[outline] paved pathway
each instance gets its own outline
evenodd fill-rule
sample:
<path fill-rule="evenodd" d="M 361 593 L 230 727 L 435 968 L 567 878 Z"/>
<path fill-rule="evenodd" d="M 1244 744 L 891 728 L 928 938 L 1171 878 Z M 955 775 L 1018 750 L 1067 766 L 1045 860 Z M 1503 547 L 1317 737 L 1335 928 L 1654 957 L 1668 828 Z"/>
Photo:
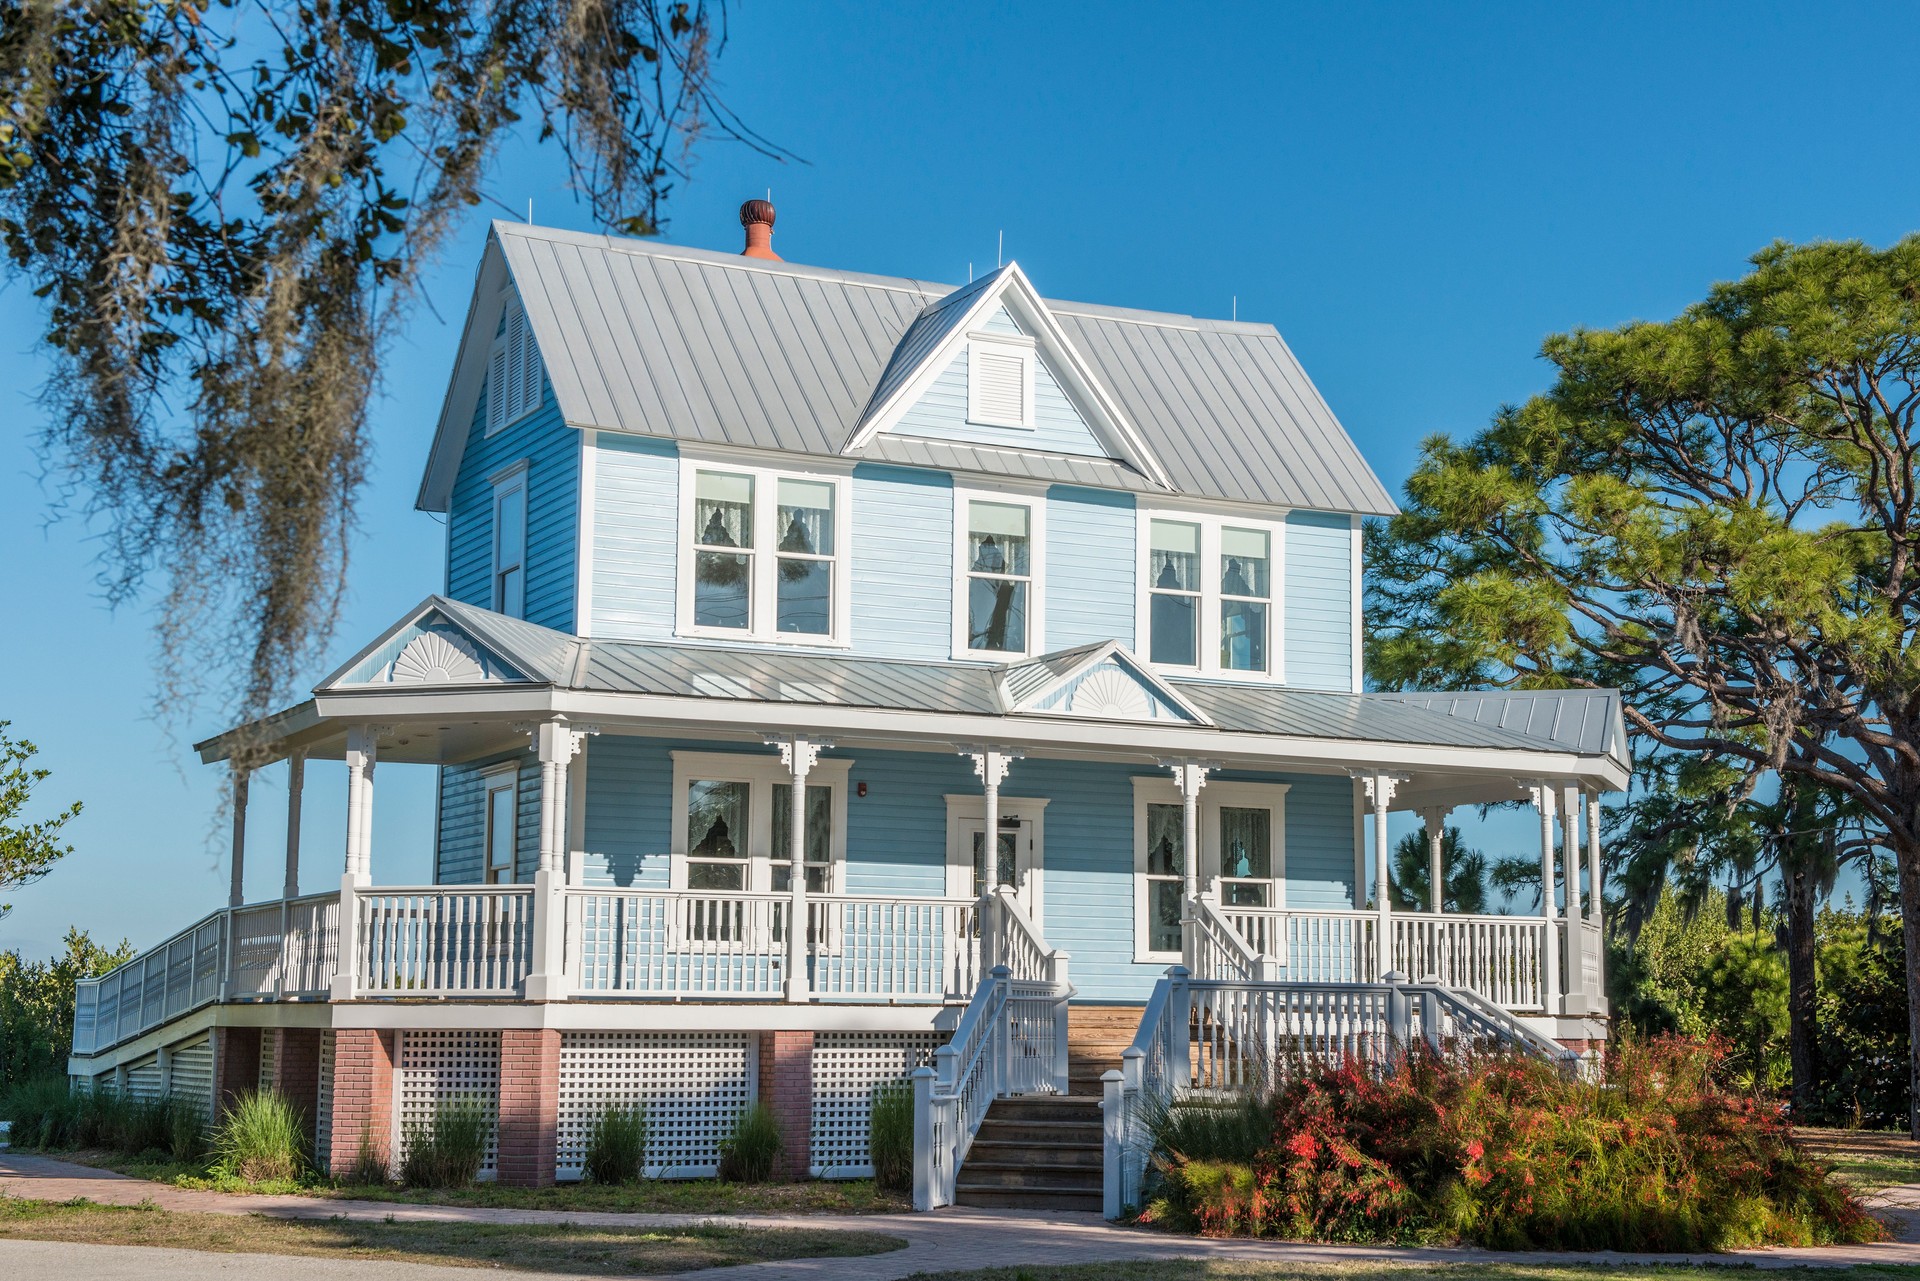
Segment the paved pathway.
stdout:
<path fill-rule="evenodd" d="M 172 1210 L 295 1217 L 646 1226 L 672 1226 L 721 1221 L 739 1226 L 841 1228 L 883 1232 L 907 1240 L 908 1248 L 878 1256 L 746 1265 L 697 1273 L 701 1281 L 894 1281 L 917 1272 L 1002 1266 L 1195 1257 L 1311 1263 L 1364 1262 L 1436 1264 L 1478 1262 L 1616 1264 L 1697 1263 L 1763 1267 L 1920 1264 L 1920 1185 L 1904 1185 L 1876 1196 L 1875 1207 L 1892 1221 L 1903 1240 L 1866 1246 L 1813 1249 L 1779 1248 L 1715 1255 L 1536 1252 L 1522 1254 L 1471 1250 L 1356 1247 L 1175 1237 L 1106 1223 L 1094 1214 L 954 1208 L 924 1215 L 806 1216 L 714 1216 L 551 1211 L 411 1205 L 298 1197 L 241 1196 L 176 1188 L 47 1158 L 0 1150 L 0 1194 L 56 1202 L 83 1196 L 99 1203 L 129 1205 L 147 1202 Z M 115 1281 L 125 1278 L 261 1278 L 265 1281 L 344 1281 L 348 1277 L 395 1281 L 473 1281 L 468 1268 L 203 1253 L 149 1248 L 0 1241 L 0 1276 L 57 1276 Z M 558 1274 L 488 1271 L 505 1281 L 554 1281 Z"/>

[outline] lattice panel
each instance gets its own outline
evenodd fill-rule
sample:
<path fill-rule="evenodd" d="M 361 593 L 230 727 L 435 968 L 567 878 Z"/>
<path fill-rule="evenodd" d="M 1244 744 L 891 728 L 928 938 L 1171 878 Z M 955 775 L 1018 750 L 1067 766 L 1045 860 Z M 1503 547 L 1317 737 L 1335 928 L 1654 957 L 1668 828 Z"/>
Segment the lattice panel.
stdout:
<path fill-rule="evenodd" d="M 213 1050 L 210 1040 L 202 1039 L 189 1045 L 176 1048 L 172 1055 L 170 1093 L 173 1098 L 196 1106 L 204 1119 L 211 1120 L 213 1085 Z"/>
<path fill-rule="evenodd" d="M 261 1029 L 259 1056 L 259 1068 L 256 1086 L 259 1091 L 264 1092 L 274 1087 L 278 1039 L 271 1028 Z"/>
<path fill-rule="evenodd" d="M 477 1097 L 497 1121 L 491 1124 L 480 1177 L 493 1177 L 496 1159 L 500 1037 L 497 1031 L 459 1030 L 455 1031 L 410 1031 L 400 1033 L 395 1103 L 398 1161 L 404 1161 L 412 1133 L 429 1125 L 439 1104 L 464 1097 Z"/>
<path fill-rule="evenodd" d="M 315 1135 L 315 1164 L 323 1175 L 331 1170 L 331 1113 L 333 1098 L 334 1066 L 334 1033 L 331 1029 L 321 1030 L 319 1040 Z"/>
<path fill-rule="evenodd" d="M 564 1032 L 560 1060 L 557 1170 L 561 1177 L 579 1177 L 593 1125 L 608 1104 L 645 1104 L 648 1122 L 648 1173 L 654 1177 L 702 1177 L 718 1172 L 718 1143 L 754 1095 L 757 1060 L 751 1034 L 710 1032 L 619 1032 Z"/>
<path fill-rule="evenodd" d="M 904 1081 L 917 1066 L 930 1065 L 943 1036 L 930 1032 L 823 1032 L 816 1034 L 812 1063 L 811 1158 L 815 1177 L 840 1178 L 869 1177 L 872 1171 L 868 1147 L 870 1106 L 875 1087 L 892 1081 Z"/>
<path fill-rule="evenodd" d="M 127 1093 L 131 1098 L 144 1102 L 154 1102 L 160 1100 L 163 1084 L 161 1071 L 157 1058 L 150 1058 L 130 1068 L 127 1079 Z"/>

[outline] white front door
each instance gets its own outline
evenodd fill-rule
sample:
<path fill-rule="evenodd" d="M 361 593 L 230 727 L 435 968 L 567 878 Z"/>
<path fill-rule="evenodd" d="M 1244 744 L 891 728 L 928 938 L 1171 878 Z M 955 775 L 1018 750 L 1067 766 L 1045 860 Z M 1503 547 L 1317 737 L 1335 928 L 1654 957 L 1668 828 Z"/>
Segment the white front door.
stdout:
<path fill-rule="evenodd" d="M 1000 819 L 997 878 L 999 883 L 1013 888 L 1024 911 L 1037 925 L 1042 917 L 1044 853 L 1040 825 L 1033 817 L 1016 812 L 1003 812 Z M 949 849 L 949 895 L 978 897 L 985 887 L 986 826 L 983 815 L 957 817 L 953 832 L 955 848 Z"/>

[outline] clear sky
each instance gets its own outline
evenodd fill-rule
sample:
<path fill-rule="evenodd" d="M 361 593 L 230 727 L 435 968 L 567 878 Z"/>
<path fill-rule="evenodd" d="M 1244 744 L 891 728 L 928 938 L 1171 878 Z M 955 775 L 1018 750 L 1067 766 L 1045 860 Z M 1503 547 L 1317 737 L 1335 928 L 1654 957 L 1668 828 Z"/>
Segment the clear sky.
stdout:
<path fill-rule="evenodd" d="M 793 3 L 737 0 L 721 69 L 728 104 L 807 163 L 778 165 L 737 146 L 707 145 L 672 200 L 669 240 L 709 248 L 738 248 L 737 204 L 770 188 L 780 215 L 775 247 L 791 261 L 956 282 L 995 262 L 997 237 L 1048 296 L 1227 317 L 1277 324 L 1376 469 L 1397 493 L 1424 435 L 1467 432 L 1547 379 L 1535 352 L 1548 332 L 1670 316 L 1772 239 L 1857 238 L 1885 245 L 1920 225 L 1920 172 L 1910 56 L 1920 36 L 1920 9 L 1893 5 L 1540 6 Z M 146 610 L 106 611 L 95 584 L 93 532 L 71 518 L 49 525 L 51 491 L 39 480 L 35 301 L 16 283 L 0 296 L 0 588 L 0 717 L 41 746 L 48 805 L 79 797 L 87 811 L 70 829 L 77 851 L 45 883 L 14 893 L 0 946 L 49 953 L 67 924 L 149 945 L 225 900 L 224 833 L 216 833 L 214 773 L 195 764 L 186 744 L 221 727 L 207 710 L 155 719 Z M 428 282 L 424 306 L 387 364 L 350 602 L 332 653 L 340 659 L 441 583 L 442 525 L 410 508 L 488 217 L 511 213 L 554 225 L 588 227 L 550 155 L 514 146 L 493 181 L 500 207 L 474 215 Z M 391 767 L 380 774 L 375 878 L 391 883 L 428 878 L 430 770 Z M 310 889 L 338 882 L 344 789 L 337 764 L 310 768 L 304 880 Z M 256 784 L 249 897 L 275 890 L 283 793 L 277 768 Z M 1496 822 L 1488 843 L 1527 851 L 1531 822 Z"/>

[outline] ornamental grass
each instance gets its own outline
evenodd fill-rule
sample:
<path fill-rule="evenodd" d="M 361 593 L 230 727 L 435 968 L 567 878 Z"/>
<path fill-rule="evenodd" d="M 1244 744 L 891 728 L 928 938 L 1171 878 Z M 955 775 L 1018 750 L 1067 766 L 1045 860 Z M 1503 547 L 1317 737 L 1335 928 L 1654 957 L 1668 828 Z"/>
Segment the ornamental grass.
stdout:
<path fill-rule="evenodd" d="M 1724 1046 L 1679 1038 L 1615 1042 L 1599 1074 L 1577 1079 L 1538 1059 L 1510 1055 L 1441 1057 L 1421 1049 L 1397 1056 L 1384 1068 L 1355 1060 L 1300 1072 L 1256 1105 L 1182 1101 L 1150 1121 L 1157 1138 L 1151 1201 L 1141 1218 L 1175 1230 L 1344 1242 L 1469 1243 L 1489 1248 L 1660 1251 L 1723 1250 L 1769 1244 L 1839 1244 L 1883 1239 L 1884 1229 L 1820 1160 L 1798 1147 L 1778 1106 L 1731 1089 L 1717 1070 Z"/>

